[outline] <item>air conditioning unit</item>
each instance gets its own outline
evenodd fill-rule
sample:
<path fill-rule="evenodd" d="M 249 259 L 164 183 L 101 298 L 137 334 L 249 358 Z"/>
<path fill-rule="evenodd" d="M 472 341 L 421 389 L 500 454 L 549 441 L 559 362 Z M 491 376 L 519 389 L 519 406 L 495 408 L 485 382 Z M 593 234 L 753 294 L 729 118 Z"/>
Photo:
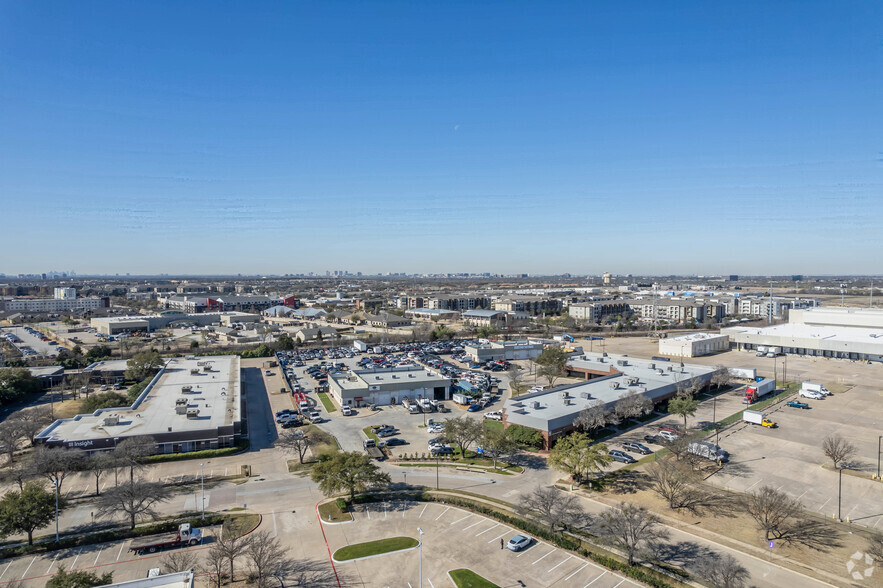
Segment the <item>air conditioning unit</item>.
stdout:
<path fill-rule="evenodd" d="M 186 385 L 181 387 L 183 388 L 181 389 L 182 393 L 188 393 L 192 392 L 193 389 L 191 385 Z"/>
<path fill-rule="evenodd" d="M 117 415 L 110 415 L 112 416 L 105 417 L 103 421 L 104 426 L 108 426 L 117 425 L 119 424 L 119 416 Z"/>
<path fill-rule="evenodd" d="M 654 369 L 656 368 L 656 364 L 654 363 L 650 363 L 649 365 L 649 369 Z"/>
<path fill-rule="evenodd" d="M 193 419 L 198 418 L 200 412 L 198 408 L 190 408 L 186 410 L 186 415 L 188 419 Z"/>
<path fill-rule="evenodd" d="M 540 405 L 539 401 L 533 401 L 532 404 L 532 408 L 537 409 L 541 408 L 540 407 Z"/>
<path fill-rule="evenodd" d="M 581 392 L 580 395 L 580 397 L 587 400 L 591 398 L 591 394 L 588 392 Z"/>
<path fill-rule="evenodd" d="M 611 389 L 619 389 L 619 382 L 611 382 L 610 385 Z"/>

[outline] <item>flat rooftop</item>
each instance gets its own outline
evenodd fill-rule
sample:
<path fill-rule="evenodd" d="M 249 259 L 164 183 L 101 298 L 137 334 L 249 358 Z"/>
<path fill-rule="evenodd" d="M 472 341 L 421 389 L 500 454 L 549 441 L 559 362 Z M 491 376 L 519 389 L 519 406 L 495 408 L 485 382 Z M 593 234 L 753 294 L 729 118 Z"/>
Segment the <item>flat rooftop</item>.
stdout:
<path fill-rule="evenodd" d="M 583 382 L 516 397 L 505 402 L 506 413 L 508 422 L 523 425 L 542 430 L 552 431 L 570 424 L 579 412 L 599 400 L 606 404 L 613 404 L 631 391 L 639 392 L 654 400 L 670 395 L 677 389 L 678 382 L 696 377 L 706 382 L 716 369 L 711 366 L 635 358 L 627 355 L 617 355 L 597 353 L 587 353 L 572 357 L 567 363 L 568 367 L 609 373 L 612 368 L 619 372 Z M 566 391 L 568 398 L 562 396 Z"/>
<path fill-rule="evenodd" d="M 151 435 L 164 433 L 208 430 L 231 424 L 240 419 L 240 361 L 238 356 L 214 356 L 166 359 L 166 365 L 133 406 L 102 409 L 93 414 L 78 415 L 70 419 L 58 420 L 37 436 L 46 440 L 83 440 L 113 437 Z M 176 413 L 176 402 L 180 399 L 186 399 L 188 409 L 199 409 L 198 417 L 192 418 Z M 105 426 L 105 418 L 115 416 L 119 418 L 118 424 Z M 182 390 L 187 386 L 192 387 L 188 393 Z M 210 365 L 212 371 L 205 371 L 205 365 Z"/>
<path fill-rule="evenodd" d="M 341 390 L 364 390 L 371 386 L 389 384 L 400 384 L 407 383 L 415 386 L 436 385 L 442 382 L 449 384 L 450 380 L 437 372 L 417 366 L 403 366 L 399 367 L 355 370 L 351 372 L 332 372 L 329 376 Z"/>
<path fill-rule="evenodd" d="M 735 335 L 739 334 L 783 337 L 793 339 L 812 339 L 820 341 L 832 341 L 850 343 L 875 344 L 883 345 L 883 328 L 871 328 L 825 325 L 815 325 L 799 323 L 787 323 L 785 324 L 766 327 L 752 327 L 738 326 L 722 329 L 722 334 Z"/>
<path fill-rule="evenodd" d="M 726 335 L 726 333 L 692 333 L 675 337 L 668 337 L 662 340 L 664 341 L 685 342 L 708 340 L 719 338 Z"/>

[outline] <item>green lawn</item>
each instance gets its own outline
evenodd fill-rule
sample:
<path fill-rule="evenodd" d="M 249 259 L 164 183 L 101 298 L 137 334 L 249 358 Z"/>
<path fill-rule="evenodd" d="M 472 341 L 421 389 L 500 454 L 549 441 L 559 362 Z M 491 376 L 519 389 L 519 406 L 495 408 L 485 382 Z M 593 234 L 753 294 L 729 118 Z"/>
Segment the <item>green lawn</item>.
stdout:
<path fill-rule="evenodd" d="M 502 421 L 498 421 L 490 419 L 485 419 L 483 424 L 486 430 L 491 431 L 495 430 L 499 431 L 503 430 L 504 426 Z"/>
<path fill-rule="evenodd" d="M 419 543 L 416 539 L 409 537 L 395 537 L 391 538 L 361 543 L 350 545 L 337 550 L 333 556 L 336 561 L 344 561 L 392 552 L 416 547 Z"/>
<path fill-rule="evenodd" d="M 352 514 L 348 513 L 342 512 L 335 501 L 331 501 L 320 505 L 318 511 L 323 521 L 336 522 L 344 522 L 353 520 Z"/>
<path fill-rule="evenodd" d="M 377 443 L 378 443 L 382 440 L 372 431 L 372 426 L 369 426 L 362 429 L 363 431 L 369 439 L 373 439 Z"/>
<path fill-rule="evenodd" d="M 335 412 L 337 410 L 331 399 L 329 398 L 328 394 L 324 392 L 317 393 L 319 399 L 323 405 L 326 411 L 329 413 Z"/>
<path fill-rule="evenodd" d="M 468 569 L 457 569 L 449 572 L 450 577 L 458 588 L 498 588 L 500 587 L 472 571 Z"/>
<path fill-rule="evenodd" d="M 301 429 L 304 433 L 308 433 L 312 439 L 313 443 L 310 448 L 312 455 L 316 457 L 324 453 L 335 453 L 339 451 L 339 446 L 334 436 L 326 432 L 314 425 L 306 425 Z"/>

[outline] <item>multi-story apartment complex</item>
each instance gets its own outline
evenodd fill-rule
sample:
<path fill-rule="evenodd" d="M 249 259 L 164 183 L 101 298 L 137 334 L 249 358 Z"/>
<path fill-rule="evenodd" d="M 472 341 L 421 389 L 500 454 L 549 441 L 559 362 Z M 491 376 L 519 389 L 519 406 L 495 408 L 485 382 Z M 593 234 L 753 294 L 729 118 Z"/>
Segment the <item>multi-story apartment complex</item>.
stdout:
<path fill-rule="evenodd" d="M 54 298 L 40 298 L 24 297 L 11 299 L 1 302 L 7 311 L 42 313 L 87 310 L 110 307 L 109 298 L 105 297 L 94 297 L 78 298 L 74 288 L 54 288 Z"/>
<path fill-rule="evenodd" d="M 562 309 L 562 302 L 558 299 L 542 297 L 513 295 L 498 299 L 493 301 L 491 309 L 509 312 L 523 312 L 533 315 L 537 315 L 545 313 L 550 314 L 560 313 Z"/>
<path fill-rule="evenodd" d="M 570 304 L 568 311 L 569 316 L 577 320 L 583 320 L 595 322 L 600 322 L 604 317 L 628 314 L 632 312 L 631 305 L 634 301 L 623 299 L 616 300 L 603 300 Z"/>
<path fill-rule="evenodd" d="M 489 298 L 478 296 L 463 296 L 445 295 L 443 296 L 437 296 L 426 299 L 426 306 L 430 309 L 436 309 L 462 311 L 483 308 L 487 308 L 490 304 Z"/>

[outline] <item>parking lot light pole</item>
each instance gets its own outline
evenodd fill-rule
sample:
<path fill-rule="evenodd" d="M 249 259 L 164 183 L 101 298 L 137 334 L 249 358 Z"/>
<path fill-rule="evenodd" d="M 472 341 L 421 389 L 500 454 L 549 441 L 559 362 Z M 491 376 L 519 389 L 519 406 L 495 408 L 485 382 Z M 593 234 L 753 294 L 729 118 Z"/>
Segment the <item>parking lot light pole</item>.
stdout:
<path fill-rule="evenodd" d="M 59 510 L 59 495 L 58 486 L 57 482 L 52 482 L 55 490 L 55 496 L 56 500 L 55 511 L 56 543 L 60 542 L 59 541 L 59 524 L 58 520 Z"/>
<path fill-rule="evenodd" d="M 419 544 L 419 562 L 420 584 L 420 588 L 424 587 L 423 586 L 422 563 L 422 537 L 424 533 L 421 528 L 418 527 L 419 537 L 420 535 Z"/>
<path fill-rule="evenodd" d="M 205 504 L 204 481 L 204 464 L 200 462 L 201 474 L 201 481 L 202 503 L 202 520 L 205 521 Z"/>
<path fill-rule="evenodd" d="M 877 474 L 877 478 L 881 480 L 881 442 L 883 442 L 883 435 L 878 436 L 878 455 Z"/>
<path fill-rule="evenodd" d="M 839 469 L 839 473 L 838 496 L 838 521 L 842 521 L 841 512 L 841 508 L 842 486 L 842 472 L 844 468 L 841 466 Z"/>
<path fill-rule="evenodd" d="M 437 490 L 439 490 L 439 455 L 437 452 L 436 457 L 436 474 Z"/>

